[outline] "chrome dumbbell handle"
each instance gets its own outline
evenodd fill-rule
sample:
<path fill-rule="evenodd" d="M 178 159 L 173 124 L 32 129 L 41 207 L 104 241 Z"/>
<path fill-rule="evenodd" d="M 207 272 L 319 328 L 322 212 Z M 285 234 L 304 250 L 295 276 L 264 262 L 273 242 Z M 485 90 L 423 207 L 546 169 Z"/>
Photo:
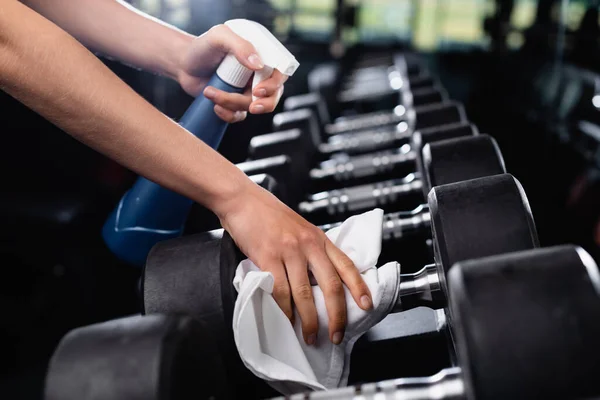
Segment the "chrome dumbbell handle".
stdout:
<path fill-rule="evenodd" d="M 441 290 L 441 280 L 439 274 L 439 269 L 437 264 L 430 264 L 425 266 L 420 270 L 411 274 L 401 274 L 396 300 L 391 312 L 397 312 L 406 311 L 409 308 L 415 308 L 414 304 L 429 307 L 434 299 L 435 293 Z M 445 321 L 445 312 L 444 317 L 443 321 Z M 405 305 L 409 304 L 408 308 Z"/>
<path fill-rule="evenodd" d="M 437 291 L 441 289 L 438 271 L 436 264 L 428 264 L 418 271 L 411 274 L 401 274 L 399 293 L 400 297 Z"/>
<path fill-rule="evenodd" d="M 429 229 L 431 225 L 430 213 L 426 204 L 423 204 L 408 212 L 400 212 L 385 214 L 382 229 L 382 240 L 388 240 L 397 239 L 412 233 L 420 232 L 425 229 Z M 343 222 L 336 222 L 334 223 L 326 224 L 319 226 L 323 231 L 327 231 L 336 227 L 340 226 Z"/>
<path fill-rule="evenodd" d="M 402 105 L 398 105 L 391 111 L 381 111 L 363 114 L 355 116 L 340 118 L 336 120 L 333 124 L 326 125 L 324 129 L 325 133 L 329 135 L 334 135 L 347 132 L 384 126 L 385 125 L 396 124 L 406 119 L 406 108 Z"/>
<path fill-rule="evenodd" d="M 328 142 L 319 145 L 319 152 L 329 154 L 338 152 L 367 151 L 372 151 L 383 148 L 392 146 L 396 141 L 403 140 L 407 140 L 412 136 L 408 121 L 403 121 L 390 127 L 337 135 L 331 137 Z"/>
<path fill-rule="evenodd" d="M 309 201 L 304 201 L 299 204 L 299 208 L 300 212 L 307 214 L 313 213 L 321 210 L 325 210 L 330 214 L 334 214 L 376 207 L 394 202 L 401 196 L 411 193 L 422 191 L 422 181 L 417 179 L 405 179 L 400 180 L 393 180 L 341 189 L 318 193 L 309 197 Z"/>
<path fill-rule="evenodd" d="M 428 208 L 424 205 L 422 205 L 409 212 L 398 212 L 384 215 L 382 238 L 384 240 L 398 239 L 430 228 L 431 224 L 431 217 Z"/>
<path fill-rule="evenodd" d="M 350 156 L 343 154 L 320 163 L 319 167 L 311 170 L 310 175 L 311 179 L 317 180 L 332 177 L 339 181 L 359 178 L 388 172 L 400 165 L 408 163 L 413 163 L 416 159 L 416 154 L 410 150 L 410 145 L 405 145 L 400 148 L 392 150 L 357 156 Z"/>
<path fill-rule="evenodd" d="M 387 79 L 370 79 L 353 83 L 355 84 L 348 85 L 340 91 L 336 99 L 341 102 L 352 102 L 394 93 L 403 89 L 408 88 L 408 83 L 401 73 L 394 68 L 388 68 Z"/>
<path fill-rule="evenodd" d="M 461 367 L 450 367 L 442 370 L 436 374 L 429 377 L 402 378 L 346 387 L 324 391 L 300 393 L 285 398 L 291 400 L 304 400 L 308 399 L 321 400 L 365 400 L 369 399 L 394 400 L 451 400 L 466 399 L 465 388 Z M 278 400 L 285 399 L 279 396 Z"/>

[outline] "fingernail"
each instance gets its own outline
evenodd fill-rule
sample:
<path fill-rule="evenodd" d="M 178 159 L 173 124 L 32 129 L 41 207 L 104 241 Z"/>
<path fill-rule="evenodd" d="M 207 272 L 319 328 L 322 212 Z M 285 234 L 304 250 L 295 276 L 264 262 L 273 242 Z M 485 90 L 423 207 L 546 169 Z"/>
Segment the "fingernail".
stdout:
<path fill-rule="evenodd" d="M 363 309 L 370 309 L 372 308 L 372 304 L 371 300 L 368 295 L 363 295 L 360 299 Z"/>
<path fill-rule="evenodd" d="M 311 346 L 315 344 L 316 340 L 316 335 L 314 334 L 310 334 L 307 338 L 306 343 Z"/>
<path fill-rule="evenodd" d="M 214 98 L 216 95 L 216 91 L 213 89 L 209 87 L 204 92 L 205 97 L 206 97 L 210 99 Z"/>
<path fill-rule="evenodd" d="M 337 345 L 338 345 L 342 342 L 343 338 L 343 333 L 341 332 L 335 332 L 332 337 L 332 342 Z"/>
<path fill-rule="evenodd" d="M 254 94 L 255 94 L 256 97 L 265 97 L 266 95 L 266 90 L 264 89 L 257 89 Z"/>
<path fill-rule="evenodd" d="M 248 57 L 248 61 L 254 66 L 258 68 L 263 68 L 264 66 L 263 62 L 257 54 L 252 54 Z"/>
<path fill-rule="evenodd" d="M 252 112 L 255 113 L 262 113 L 264 110 L 264 106 L 259 104 L 257 105 L 252 106 Z"/>

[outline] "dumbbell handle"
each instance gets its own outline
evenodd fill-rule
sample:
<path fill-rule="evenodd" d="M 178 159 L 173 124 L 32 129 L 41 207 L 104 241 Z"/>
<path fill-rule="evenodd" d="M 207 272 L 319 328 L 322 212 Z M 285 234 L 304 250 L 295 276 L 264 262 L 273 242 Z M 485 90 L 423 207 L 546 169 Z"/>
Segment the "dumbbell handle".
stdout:
<path fill-rule="evenodd" d="M 403 121 L 396 125 L 380 129 L 376 129 L 354 133 L 349 133 L 332 136 L 328 142 L 319 145 L 319 149 L 321 153 L 329 154 L 339 152 L 350 152 L 359 150 L 364 152 L 371 151 L 391 146 L 393 143 L 410 139 L 412 133 L 409 127 L 409 122 Z"/>
<path fill-rule="evenodd" d="M 431 304 L 433 297 L 433 293 L 441 290 L 441 280 L 439 274 L 439 267 L 435 264 L 428 264 L 418 271 L 411 274 L 401 274 L 397 300 L 393 308 L 392 312 L 398 312 L 407 310 L 404 303 L 409 296 L 414 298 L 413 304 L 427 305 Z"/>
<path fill-rule="evenodd" d="M 325 126 L 324 130 L 327 135 L 334 135 L 346 132 L 386 125 L 398 123 L 406 119 L 406 110 L 404 106 L 399 105 L 392 111 L 380 111 L 344 118 L 340 118 L 333 123 Z"/>
<path fill-rule="evenodd" d="M 450 367 L 442 370 L 436 374 L 429 377 L 420 377 L 402 378 L 333 389 L 326 392 L 319 391 L 295 394 L 285 398 L 291 400 L 313 399 L 330 400 L 386 399 L 403 400 L 451 400 L 466 399 L 465 387 L 461 367 Z M 277 400 L 283 400 L 285 397 L 278 397 Z"/>
<path fill-rule="evenodd" d="M 431 219 L 430 214 L 426 205 L 420 205 L 411 211 L 405 212 L 400 212 L 385 214 L 382 229 L 382 240 L 387 240 L 396 239 L 415 233 L 421 232 L 426 229 L 429 229 L 431 225 Z M 323 231 L 327 231 L 333 228 L 340 226 L 343 222 L 337 222 L 319 226 Z"/>
<path fill-rule="evenodd" d="M 410 146 L 406 145 L 398 149 L 357 156 L 333 158 L 320 163 L 320 167 L 310 170 L 310 178 L 317 180 L 332 177 L 339 181 L 341 181 L 375 175 L 391 171 L 397 166 L 408 163 L 413 163 L 416 159 L 416 153 L 410 150 Z"/>
<path fill-rule="evenodd" d="M 422 205 L 409 212 L 398 212 L 384 215 L 384 220 L 382 230 L 382 240 L 389 240 L 396 239 L 418 233 L 430 228 L 431 224 L 431 217 L 427 207 Z"/>
<path fill-rule="evenodd" d="M 301 202 L 299 205 L 300 212 L 307 214 L 314 213 L 321 210 L 326 210 L 330 214 L 334 214 L 375 207 L 396 201 L 398 197 L 411 193 L 422 191 L 422 180 L 412 178 L 412 181 L 406 178 L 399 180 L 393 180 L 341 189 L 318 193 L 310 196 L 310 201 Z"/>

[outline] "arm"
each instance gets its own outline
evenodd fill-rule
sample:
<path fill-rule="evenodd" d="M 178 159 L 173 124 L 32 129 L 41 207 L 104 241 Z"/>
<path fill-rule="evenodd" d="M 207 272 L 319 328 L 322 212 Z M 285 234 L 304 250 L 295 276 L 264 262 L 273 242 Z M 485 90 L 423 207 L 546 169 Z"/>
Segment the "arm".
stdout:
<path fill-rule="evenodd" d="M 326 238 L 322 232 L 277 200 L 274 196 L 253 183 L 234 165 L 154 108 L 121 81 L 92 54 L 63 30 L 16 0 L 5 0 L 0 3 L 0 88 L 82 142 L 114 159 L 127 167 L 165 187 L 180 193 L 204 205 L 215 212 L 243 252 L 260 267 L 273 273 L 276 283 L 274 295 L 280 306 L 288 316 L 292 316 L 291 297 L 298 308 L 307 342 L 311 342 L 318 323 L 307 272 L 310 266 L 325 295 L 329 317 L 330 338 L 335 342 L 342 340 L 346 317 L 344 293 L 341 281 L 345 282 L 357 303 L 367 310 L 372 304 L 368 288 L 350 260 Z"/>
<path fill-rule="evenodd" d="M 115 0 L 23 0 L 22 2 L 38 12 L 76 38 L 83 44 L 92 50 L 115 58 L 127 64 L 177 80 L 181 70 L 181 62 L 186 50 L 196 36 L 194 36 L 143 13 L 123 1 Z"/>
<path fill-rule="evenodd" d="M 22 0 L 22 2 L 52 21 L 76 38 L 83 44 L 92 50 L 117 59 L 127 64 L 171 78 L 177 81 L 188 94 L 195 96 L 203 93 L 216 104 L 215 111 L 219 117 L 228 122 L 237 122 L 246 118 L 246 111 L 256 114 L 273 112 L 282 94 L 285 76 L 276 71 L 273 76 L 256 87 L 253 94 L 260 98 L 252 103 L 250 93 L 240 94 L 229 94 L 218 90 L 206 91 L 206 84 L 226 53 L 233 48 L 241 54 L 240 61 L 247 67 L 254 70 L 262 68 L 261 62 L 250 43 L 240 38 L 224 26 L 218 26 L 199 37 L 194 36 L 143 13 L 121 0 Z"/>
<path fill-rule="evenodd" d="M 123 165 L 169 188 L 183 193 L 210 208 L 241 191 L 247 180 L 218 154 L 154 108 L 119 79 L 94 56 L 70 36 L 42 17 L 16 1 L 7 0 L 0 7 L 0 85 L 2 89 L 82 142 L 99 151 L 110 156 Z M 216 172 L 216 179 L 207 179 Z M 214 182 L 209 188 L 206 182 Z"/>

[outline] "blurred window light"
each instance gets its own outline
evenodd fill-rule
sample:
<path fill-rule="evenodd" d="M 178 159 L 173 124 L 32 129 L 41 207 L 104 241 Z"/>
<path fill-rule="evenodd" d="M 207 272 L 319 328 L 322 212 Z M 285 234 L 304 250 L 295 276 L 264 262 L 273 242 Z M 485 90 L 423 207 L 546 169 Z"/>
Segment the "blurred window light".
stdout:
<path fill-rule="evenodd" d="M 578 29 L 580 25 L 587 8 L 586 2 L 578 1 L 570 1 L 567 12 L 567 19 L 566 24 L 569 29 L 574 30 Z"/>
<path fill-rule="evenodd" d="M 437 34 L 438 28 L 436 19 L 438 6 L 438 0 L 422 0 L 418 2 L 414 17 L 415 19 L 413 35 L 413 43 L 416 48 L 423 51 L 427 50 L 431 50 L 436 47 L 437 39 Z"/>
<path fill-rule="evenodd" d="M 405 40 L 410 39 L 412 28 L 412 21 L 414 17 L 414 1 L 410 0 L 373 0 L 360 2 L 360 7 L 358 17 L 358 39 L 367 41 L 382 38 L 387 38 Z"/>
<path fill-rule="evenodd" d="M 466 43 L 481 43 L 484 37 L 482 22 L 485 11 L 484 3 L 479 0 L 455 0 L 453 1 L 444 2 L 443 19 L 441 33 L 443 39 L 450 41 Z"/>
<path fill-rule="evenodd" d="M 519 30 L 525 29 L 531 26 L 535 19 L 537 4 L 537 0 L 517 0 L 515 2 L 513 11 L 511 15 L 511 20 L 510 22 L 513 27 Z"/>
<path fill-rule="evenodd" d="M 329 40 L 329 35 L 335 25 L 334 17 L 336 4 L 334 0 L 270 0 L 269 3 L 276 11 L 276 15 L 273 22 L 275 34 L 280 35 L 284 35 L 288 34 L 292 31 L 297 34 L 307 37 L 320 38 L 323 40 Z"/>
<path fill-rule="evenodd" d="M 524 36 L 521 32 L 514 31 L 507 34 L 506 41 L 507 47 L 511 49 L 516 50 L 522 47 L 525 41 Z"/>

